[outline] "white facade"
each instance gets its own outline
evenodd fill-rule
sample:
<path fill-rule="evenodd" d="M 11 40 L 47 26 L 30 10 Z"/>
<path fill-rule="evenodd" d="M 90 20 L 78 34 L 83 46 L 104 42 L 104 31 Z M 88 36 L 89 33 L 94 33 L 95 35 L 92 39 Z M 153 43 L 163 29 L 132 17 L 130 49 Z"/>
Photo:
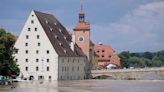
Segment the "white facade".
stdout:
<path fill-rule="evenodd" d="M 79 79 L 84 79 L 85 75 L 85 69 L 84 71 L 85 65 L 85 57 L 60 57 L 55 50 L 45 32 L 36 15 L 34 11 L 32 11 L 23 28 L 22 31 L 15 44 L 15 48 L 18 49 L 18 52 L 14 55 L 17 62 L 19 66 L 21 73 L 20 75 L 21 77 L 29 79 L 30 78 L 36 80 L 42 79 L 47 80 L 56 80 Z M 74 71 L 71 71 L 71 67 L 74 67 Z M 61 69 L 64 67 L 65 68 L 66 67 L 65 71 Z M 76 70 L 79 69 L 78 71 Z"/>

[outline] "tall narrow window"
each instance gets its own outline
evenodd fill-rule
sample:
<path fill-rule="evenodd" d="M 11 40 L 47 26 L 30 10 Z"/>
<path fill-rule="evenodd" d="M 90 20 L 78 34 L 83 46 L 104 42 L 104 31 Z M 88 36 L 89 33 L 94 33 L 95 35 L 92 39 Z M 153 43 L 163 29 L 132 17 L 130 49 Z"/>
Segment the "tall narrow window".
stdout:
<path fill-rule="evenodd" d="M 25 53 L 28 54 L 28 50 L 26 50 Z"/>
<path fill-rule="evenodd" d="M 18 62 L 18 59 L 15 59 L 16 62 Z"/>
<path fill-rule="evenodd" d="M 36 50 L 36 54 L 39 54 L 39 50 Z"/>
<path fill-rule="evenodd" d="M 49 62 L 49 59 L 47 59 L 47 62 Z"/>
<path fill-rule="evenodd" d="M 29 37 L 30 36 L 26 35 L 26 39 L 29 39 Z"/>
<path fill-rule="evenodd" d="M 31 28 L 28 28 L 28 31 L 31 31 Z"/>
<path fill-rule="evenodd" d="M 79 71 L 79 65 L 77 68 L 77 71 Z"/>
<path fill-rule="evenodd" d="M 34 22 L 34 20 L 31 20 L 31 24 L 35 23 Z"/>
<path fill-rule="evenodd" d="M 40 43 L 38 41 L 38 46 L 40 46 Z"/>
<path fill-rule="evenodd" d="M 36 62 L 39 62 L 39 59 L 36 59 Z"/>
<path fill-rule="evenodd" d="M 25 61 L 28 62 L 28 59 L 26 57 Z"/>
<path fill-rule="evenodd" d="M 36 70 L 37 71 L 39 71 L 39 67 L 37 65 Z"/>
<path fill-rule="evenodd" d="M 25 70 L 28 71 L 28 67 L 25 67 Z"/>
<path fill-rule="evenodd" d="M 47 71 L 49 71 L 49 67 L 47 67 Z"/>
<path fill-rule="evenodd" d="M 37 35 L 37 39 L 41 38 L 39 37 L 41 36 Z"/>
<path fill-rule="evenodd" d="M 35 31 L 37 31 L 37 28 L 35 28 Z"/>
<path fill-rule="evenodd" d="M 25 46 L 28 46 L 28 43 L 25 43 Z"/>
<path fill-rule="evenodd" d="M 74 71 L 74 67 L 72 67 L 72 71 Z"/>
<path fill-rule="evenodd" d="M 51 51 L 47 50 L 47 54 L 51 53 L 49 52 Z"/>

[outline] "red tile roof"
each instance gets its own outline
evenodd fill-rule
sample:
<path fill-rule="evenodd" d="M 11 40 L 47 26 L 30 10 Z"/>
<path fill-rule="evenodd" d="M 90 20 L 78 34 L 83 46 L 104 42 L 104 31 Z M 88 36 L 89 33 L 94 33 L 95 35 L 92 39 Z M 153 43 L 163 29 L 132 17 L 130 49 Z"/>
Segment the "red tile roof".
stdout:
<path fill-rule="evenodd" d="M 95 44 L 94 49 L 95 52 L 98 56 L 97 60 L 99 61 L 103 61 L 114 64 L 118 66 L 120 66 L 120 61 L 119 57 L 115 54 L 115 52 L 112 48 L 111 46 L 103 45 L 96 45 Z"/>

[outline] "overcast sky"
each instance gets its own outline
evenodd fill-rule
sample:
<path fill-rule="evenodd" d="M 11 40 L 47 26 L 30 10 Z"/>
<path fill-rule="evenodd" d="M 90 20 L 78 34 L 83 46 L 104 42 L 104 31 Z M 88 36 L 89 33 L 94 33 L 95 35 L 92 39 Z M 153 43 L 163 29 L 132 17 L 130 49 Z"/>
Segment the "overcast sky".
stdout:
<path fill-rule="evenodd" d="M 86 20 L 91 23 L 91 39 L 96 45 L 99 42 L 112 46 L 117 52 L 126 51 L 136 52 L 151 51 L 155 51 L 164 50 L 164 0 L 84 0 L 84 10 L 86 14 Z M 16 35 L 19 35 L 27 18 L 32 10 L 35 10 L 52 14 L 70 31 L 73 29 L 78 21 L 78 13 L 80 9 L 80 0 L 0 0 L 0 27 L 4 28 L 8 31 Z"/>

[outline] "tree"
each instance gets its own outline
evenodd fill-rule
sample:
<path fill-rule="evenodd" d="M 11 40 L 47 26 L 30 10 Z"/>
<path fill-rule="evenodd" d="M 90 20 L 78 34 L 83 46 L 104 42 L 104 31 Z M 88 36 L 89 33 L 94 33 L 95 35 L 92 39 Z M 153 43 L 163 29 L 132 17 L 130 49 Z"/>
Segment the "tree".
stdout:
<path fill-rule="evenodd" d="M 13 47 L 16 40 L 15 36 L 10 33 L 7 33 L 4 29 L 0 28 L 0 75 L 5 76 L 9 76 L 16 75 L 18 76 L 20 71 L 17 64 L 16 65 L 16 61 L 14 61 L 14 57 L 12 56 L 15 50 L 14 47 Z"/>

